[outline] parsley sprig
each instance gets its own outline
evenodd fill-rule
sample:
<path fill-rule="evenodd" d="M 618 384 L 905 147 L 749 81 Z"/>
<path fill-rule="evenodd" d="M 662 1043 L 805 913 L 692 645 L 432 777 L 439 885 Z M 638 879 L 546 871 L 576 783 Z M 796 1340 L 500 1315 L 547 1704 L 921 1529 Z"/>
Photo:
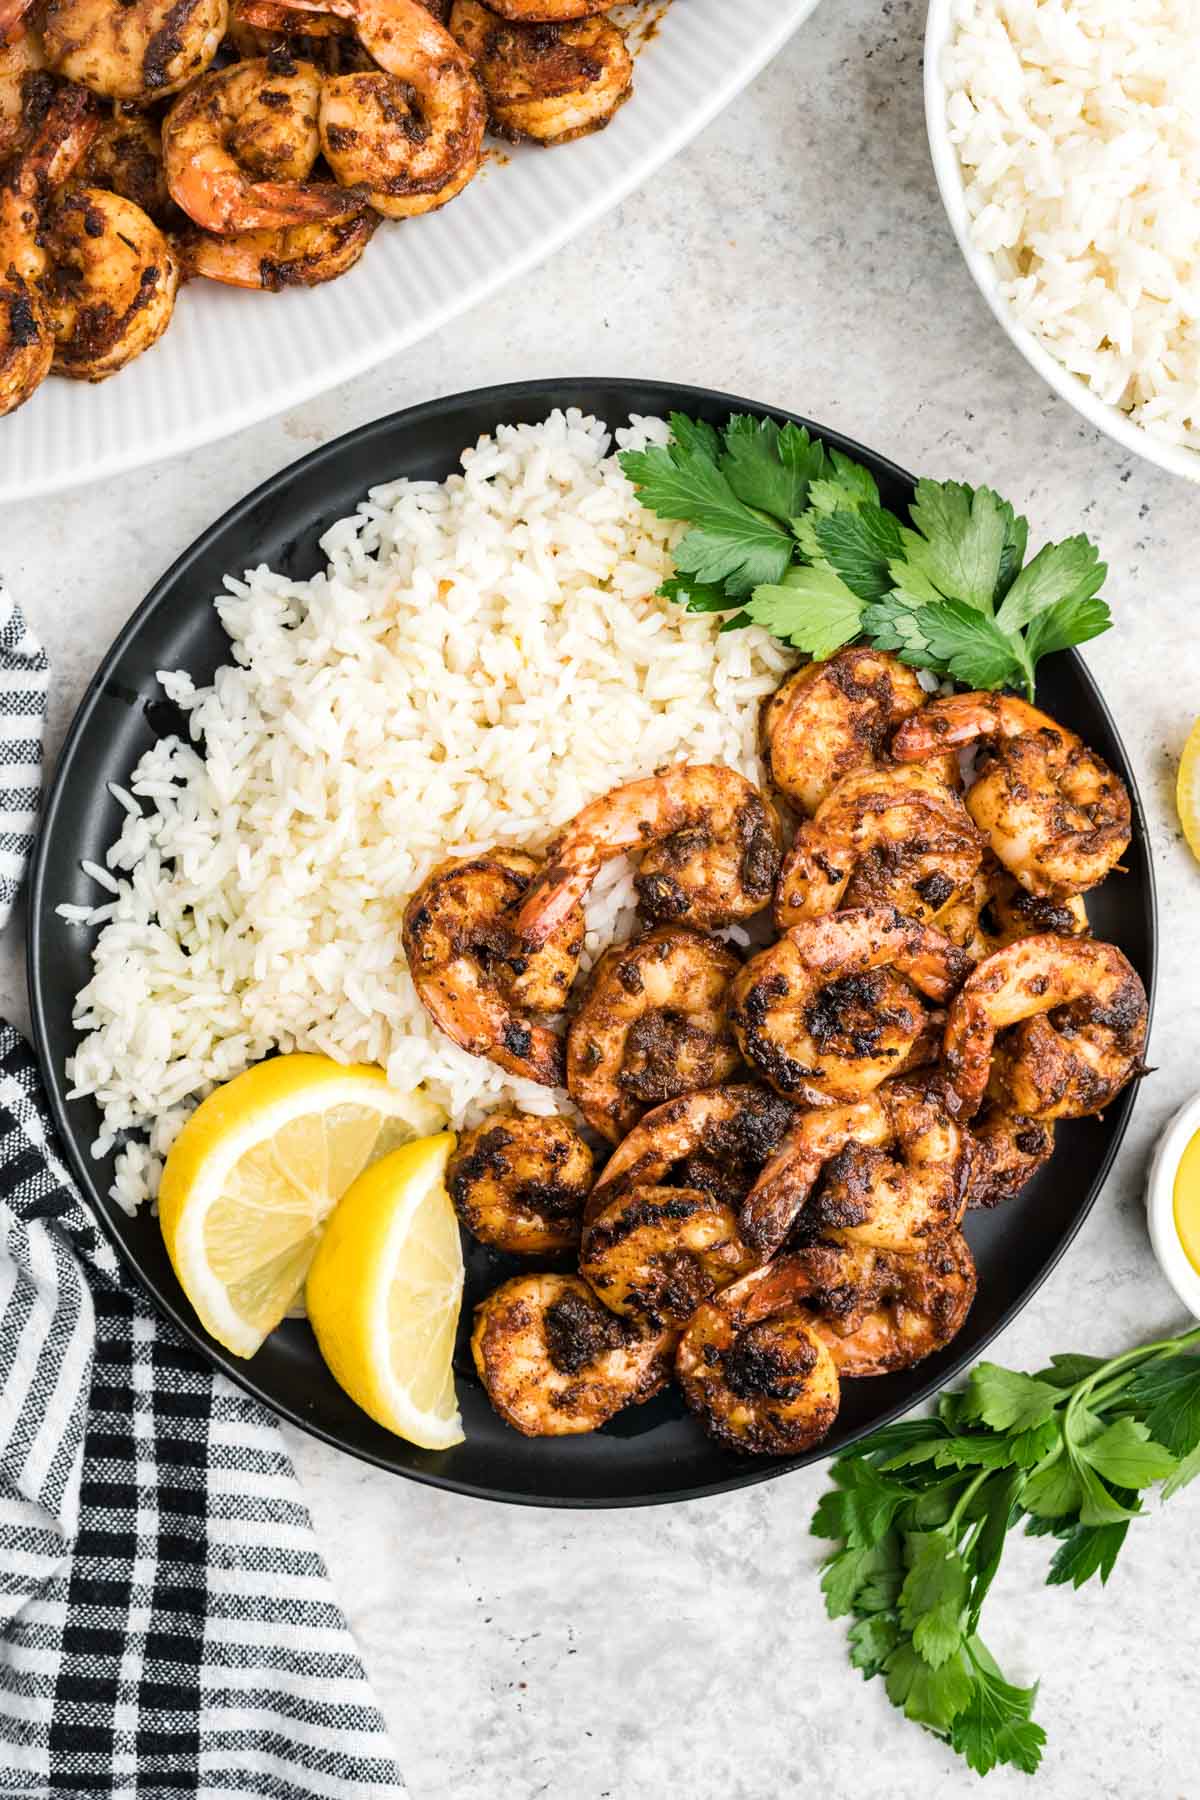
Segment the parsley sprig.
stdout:
<path fill-rule="evenodd" d="M 814 658 L 821 659 L 861 637 L 911 664 L 976 688 L 1020 687 L 1033 699 L 1035 665 L 1045 654 L 1087 641 L 1110 628 L 1111 616 L 1099 593 L 1107 572 L 1095 545 L 1082 534 L 1044 547 L 1027 562 L 1028 522 L 989 488 L 921 479 L 905 518 L 884 507 L 871 472 L 794 424 L 735 415 L 722 430 L 675 413 L 670 445 L 622 453 L 621 464 L 646 506 L 663 518 L 690 525 L 674 552 L 676 571 L 660 591 L 692 612 L 730 613 L 723 630 L 755 623 Z"/>
<path fill-rule="evenodd" d="M 831 1465 L 834 1484 L 820 1499 L 811 1530 L 838 1545 L 823 1562 L 822 1584 L 830 1617 L 850 1616 L 849 1658 L 867 1679 L 881 1676 L 892 1704 L 947 1743 L 980 1775 L 1003 1763 L 1032 1774 L 1040 1762 L 1045 1733 L 1031 1716 L 1037 1689 L 1007 1681 L 979 1636 L 981 1612 L 1011 1530 L 1024 1520 L 1026 1534 L 1057 1539 L 1047 1584 L 1080 1586 L 1097 1574 L 1106 1584 L 1133 1520 L 1144 1515 L 1142 1493 L 1159 1482 L 1167 1499 L 1200 1472 L 1200 1327 L 1106 1361 L 1089 1356 L 1057 1356 L 1034 1376 L 983 1361 L 974 1369 L 964 1389 L 943 1394 L 934 1415 L 886 1427 Z"/>

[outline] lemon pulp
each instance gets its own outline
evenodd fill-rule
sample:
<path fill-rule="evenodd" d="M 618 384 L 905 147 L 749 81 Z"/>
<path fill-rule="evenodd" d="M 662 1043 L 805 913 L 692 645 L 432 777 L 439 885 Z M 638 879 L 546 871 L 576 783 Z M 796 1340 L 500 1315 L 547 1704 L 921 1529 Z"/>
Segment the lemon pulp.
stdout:
<path fill-rule="evenodd" d="M 168 1156 L 159 1193 L 159 1218 L 168 1252 L 180 1282 L 208 1331 L 236 1355 L 251 1356 L 300 1295 L 329 1211 L 362 1170 L 403 1143 L 440 1126 L 444 1115 L 421 1094 L 393 1091 L 380 1068 L 345 1066 L 323 1057 L 298 1053 L 260 1063 L 209 1095 L 188 1121 Z"/>
<path fill-rule="evenodd" d="M 455 1137 L 444 1134 L 407 1145 L 371 1165 L 345 1193 L 330 1220 L 309 1272 L 306 1291 L 307 1313 L 322 1353 L 336 1380 L 357 1404 L 386 1429 L 428 1449 L 446 1449 L 463 1438 L 454 1385 L 452 1361 L 465 1277 L 459 1228 L 443 1179 Z"/>

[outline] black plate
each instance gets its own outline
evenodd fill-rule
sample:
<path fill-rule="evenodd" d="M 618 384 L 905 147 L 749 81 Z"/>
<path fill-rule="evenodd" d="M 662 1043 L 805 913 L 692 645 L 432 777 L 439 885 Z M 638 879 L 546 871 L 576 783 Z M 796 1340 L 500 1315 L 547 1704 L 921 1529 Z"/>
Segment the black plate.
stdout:
<path fill-rule="evenodd" d="M 974 1359 L 1029 1298 L 1071 1241 L 1099 1192 L 1128 1124 L 1135 1091 L 1127 1090 L 1103 1119 L 1062 1124 L 1054 1158 L 1018 1199 L 990 1213 L 970 1215 L 966 1229 L 979 1265 L 979 1295 L 966 1325 L 949 1350 L 904 1374 L 846 1385 L 838 1426 L 822 1446 L 801 1459 L 745 1460 L 712 1445 L 672 1392 L 624 1414 L 594 1436 L 529 1441 L 502 1425 L 474 1376 L 467 1347 L 471 1306 L 515 1265 L 476 1246 L 469 1246 L 467 1298 L 457 1360 L 466 1442 L 445 1454 L 425 1453 L 383 1432 L 344 1395 L 326 1371 L 306 1323 L 287 1322 L 249 1363 L 232 1357 L 205 1335 L 176 1282 L 150 1211 L 129 1220 L 108 1197 L 112 1161 L 93 1162 L 88 1151 L 99 1121 L 92 1102 L 67 1102 L 63 1064 L 77 1042 L 71 1024 L 72 998 L 90 976 L 91 932 L 62 922 L 57 903 L 95 904 L 96 889 L 79 869 L 81 857 L 101 862 L 122 821 L 105 783 L 124 780 L 153 739 L 177 724 L 155 681 L 156 669 L 181 667 L 206 683 L 229 649 L 210 601 L 225 576 L 263 561 L 297 580 L 311 576 L 321 564 L 317 540 L 334 521 L 350 513 L 369 486 L 402 476 L 442 479 L 456 467 L 461 450 L 501 422 L 536 422 L 554 407 L 578 406 L 618 425 L 634 414 L 664 415 L 673 408 L 720 424 L 735 410 L 765 416 L 770 410 L 732 396 L 665 383 L 585 380 L 527 383 L 447 398 L 380 420 L 308 455 L 259 488 L 198 539 L 158 583 L 105 658 L 74 720 L 48 800 L 32 880 L 28 970 L 34 1027 L 55 1118 L 77 1177 L 109 1235 L 161 1309 L 228 1375 L 279 1413 L 334 1445 L 411 1478 L 475 1496 L 548 1506 L 634 1505 L 701 1496 L 761 1481 L 836 1450 L 918 1402 Z M 1083 663 L 1070 652 L 1048 660 L 1039 671 L 1039 698 L 1050 713 L 1075 730 L 1123 775 L 1133 796 L 1135 826 L 1126 871 L 1097 892 L 1091 910 L 1097 935 L 1120 944 L 1153 992 L 1156 921 L 1145 821 L 1127 758 L 1110 715 Z M 911 477 L 838 433 L 815 425 L 814 431 L 870 467 L 888 504 L 898 506 L 911 496 Z"/>

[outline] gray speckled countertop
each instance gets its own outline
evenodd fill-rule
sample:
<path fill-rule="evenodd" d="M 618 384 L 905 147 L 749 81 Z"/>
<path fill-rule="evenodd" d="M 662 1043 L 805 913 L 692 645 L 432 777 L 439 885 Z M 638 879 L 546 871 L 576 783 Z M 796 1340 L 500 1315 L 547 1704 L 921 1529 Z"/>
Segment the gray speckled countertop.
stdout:
<path fill-rule="evenodd" d="M 1052 1349 L 1116 1350 L 1181 1320 L 1149 1251 L 1141 1202 L 1146 1159 L 1166 1118 L 1197 1085 L 1199 870 L 1184 849 L 1171 804 L 1174 758 L 1200 703 L 1194 491 L 1101 440 L 1046 390 L 995 326 L 956 253 L 927 161 L 920 94 L 922 7 L 913 0 L 828 0 L 764 76 L 654 183 L 525 282 L 373 374 L 223 444 L 101 487 L 0 514 L 4 571 L 52 653 L 55 744 L 100 654 L 152 581 L 196 533 L 251 486 L 314 445 L 378 414 L 442 392 L 536 374 L 605 373 L 673 377 L 771 399 L 849 432 L 913 469 L 990 482 L 1028 512 L 1039 539 L 1089 529 L 1105 550 L 1119 629 L 1087 652 L 1133 756 L 1150 820 L 1159 884 L 1163 953 L 1154 1063 L 1113 1178 L 1068 1257 L 992 1351 L 1000 1361 L 1033 1367 Z M 742 1800 L 801 1790 L 839 1800 L 908 1800 L 973 1791 L 975 1779 L 848 1668 L 841 1631 L 823 1618 L 807 1521 L 823 1477 L 817 1469 L 727 1498 L 650 1511 L 575 1515 L 505 1510 L 401 1484 L 288 1431 L 320 1538 L 390 1720 L 415 1800 L 667 1795 Z M 1200 1711 L 1194 1554 L 1200 1498 L 1193 1490 L 1134 1530 L 1108 1591 L 1044 1589 L 1045 1545 L 1014 1542 L 989 1608 L 991 1645 L 1013 1678 L 1043 1677 L 1038 1712 L 1051 1737 L 1036 1790 L 1018 1775 L 992 1776 L 989 1797 L 1037 1791 L 1064 1800 L 1174 1800 L 1199 1791 Z M 18 1020 L 25 1012 L 19 945 L 11 932 L 0 957 L 0 1007 Z"/>

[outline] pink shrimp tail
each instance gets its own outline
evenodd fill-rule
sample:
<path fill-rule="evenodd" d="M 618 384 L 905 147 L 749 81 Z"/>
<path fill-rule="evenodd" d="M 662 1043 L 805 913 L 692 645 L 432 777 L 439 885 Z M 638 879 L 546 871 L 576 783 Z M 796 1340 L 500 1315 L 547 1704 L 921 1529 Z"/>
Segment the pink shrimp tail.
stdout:
<path fill-rule="evenodd" d="M 568 876 L 560 869 L 551 868 L 544 872 L 532 886 L 523 901 L 514 921 L 514 936 L 528 949 L 539 949 L 564 925 L 570 913 L 586 891 L 590 879 L 576 875 Z"/>

